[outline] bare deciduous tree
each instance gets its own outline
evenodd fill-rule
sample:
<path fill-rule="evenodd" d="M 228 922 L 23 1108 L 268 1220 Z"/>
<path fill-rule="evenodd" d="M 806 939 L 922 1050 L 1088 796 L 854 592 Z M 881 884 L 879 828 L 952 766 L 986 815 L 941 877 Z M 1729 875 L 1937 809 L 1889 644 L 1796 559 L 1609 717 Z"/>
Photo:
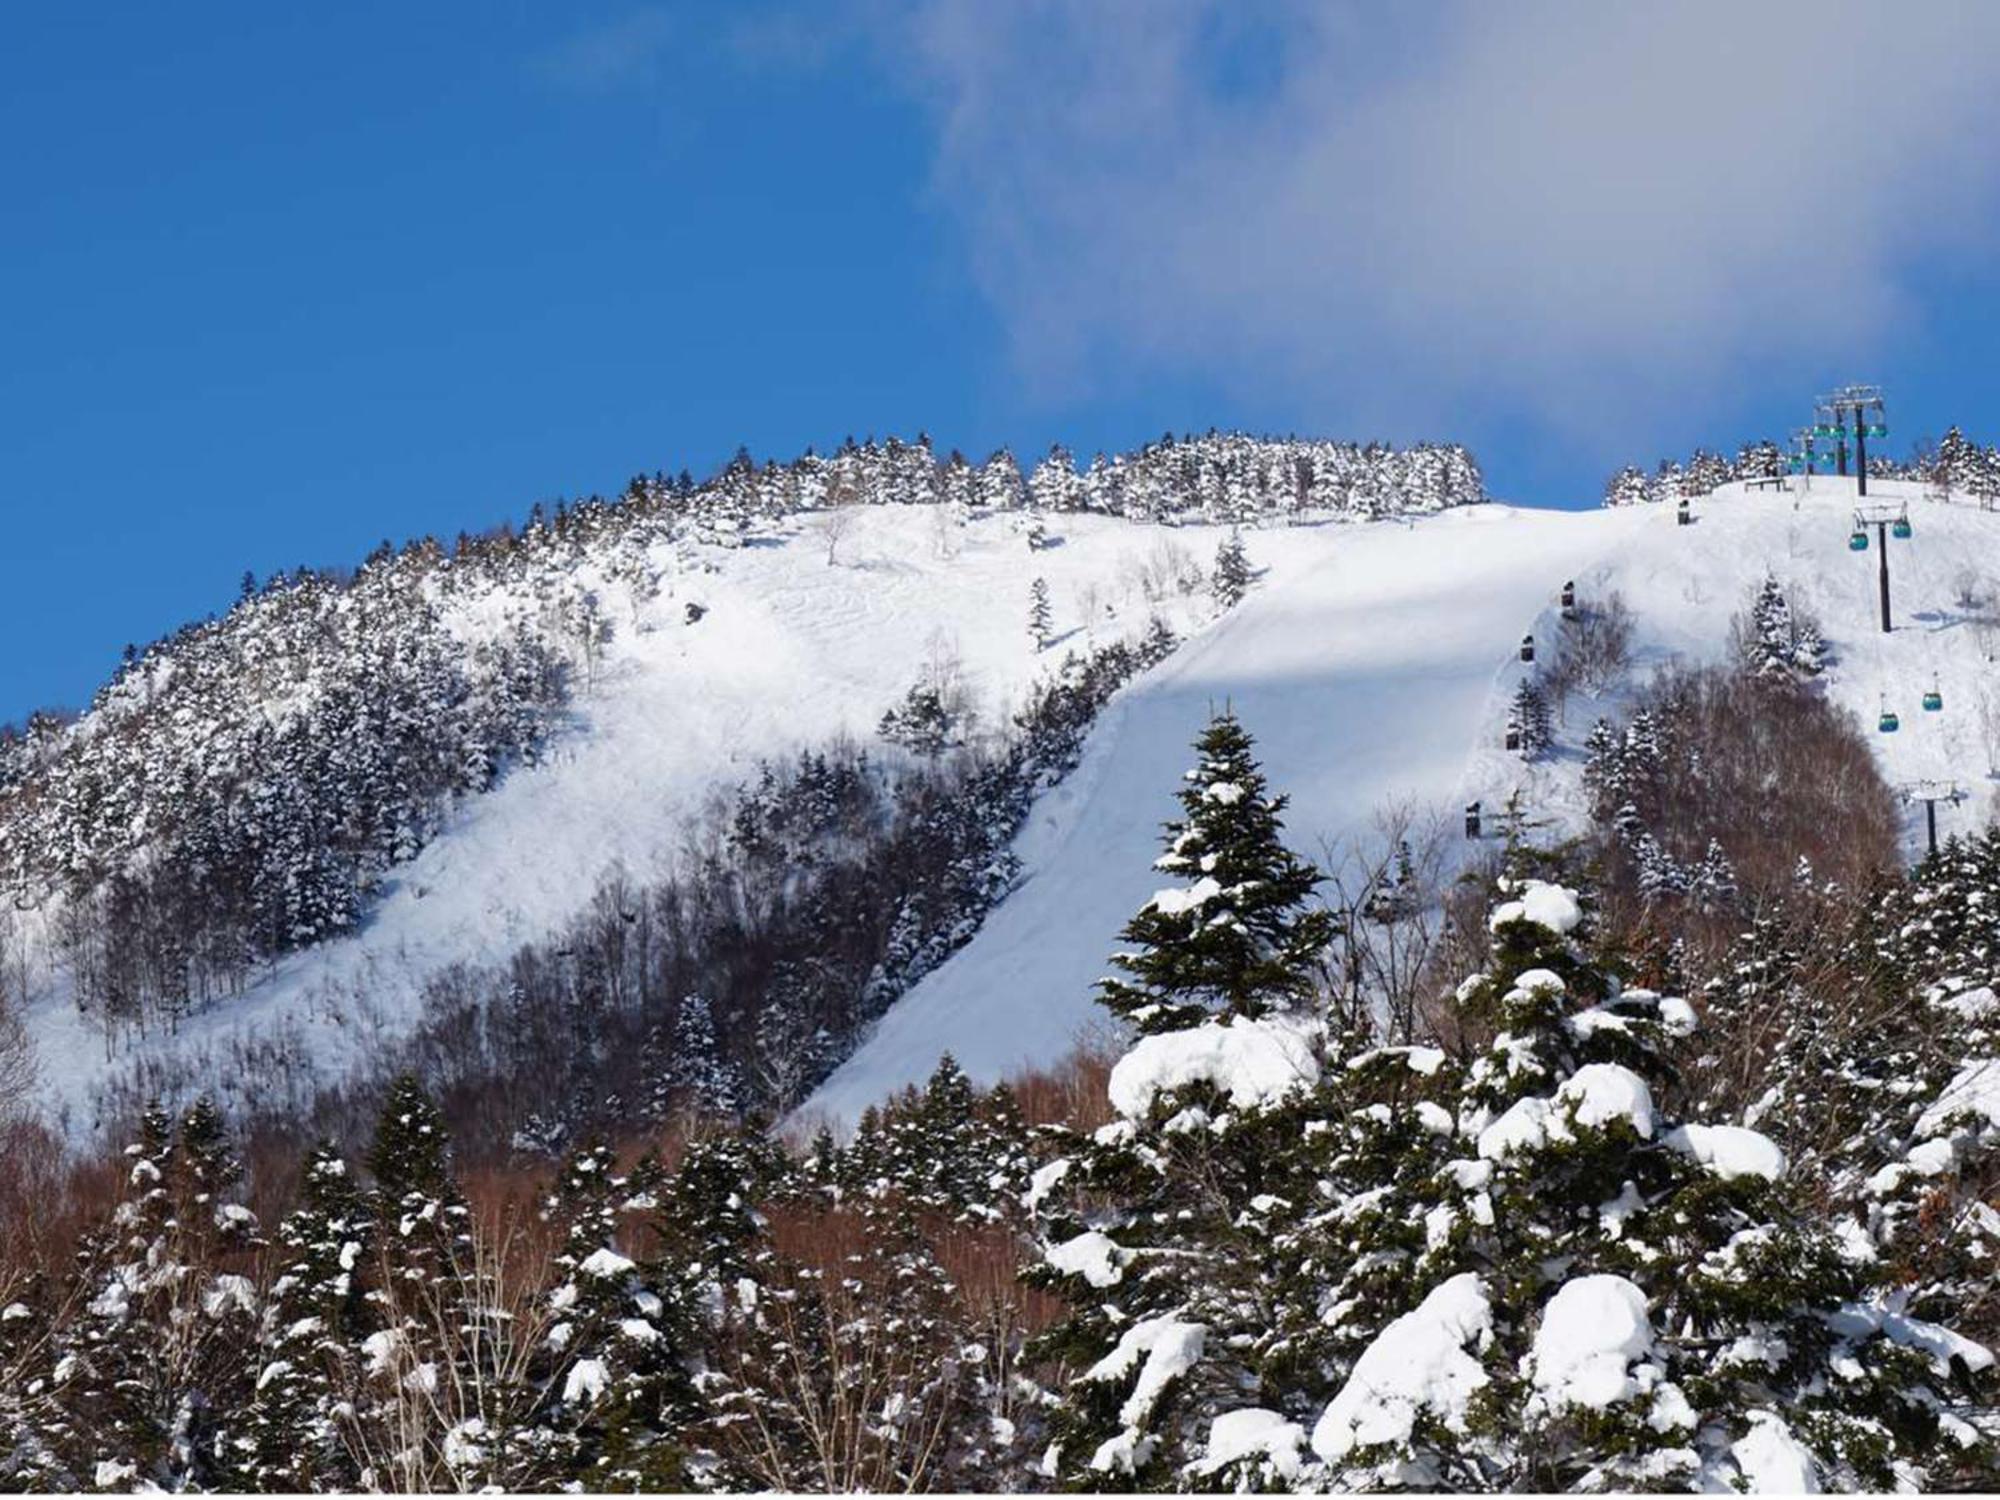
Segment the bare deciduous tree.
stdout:
<path fill-rule="evenodd" d="M 825 512 L 821 526 L 822 535 L 826 542 L 826 561 L 828 566 L 836 565 L 838 549 L 842 540 L 850 534 L 857 522 L 859 513 L 857 508 L 851 505 L 837 505 Z"/>
<path fill-rule="evenodd" d="M 1633 617 L 1620 592 L 1614 591 L 1602 600 L 1579 604 L 1562 617 L 1551 661 L 1543 674 L 1544 687 L 1559 716 L 1565 714 L 1570 693 L 1579 689 L 1596 695 L 1617 681 L 1630 665 Z"/>
<path fill-rule="evenodd" d="M 1406 800 L 1384 804 L 1376 811 L 1369 829 L 1338 843 L 1321 840 L 1321 869 L 1328 875 L 1320 897 L 1335 914 L 1338 931 L 1328 977 L 1335 1000 L 1350 1020 L 1365 1024 L 1392 1042 L 1408 1042 L 1418 1035 L 1420 1002 L 1443 925 L 1442 896 L 1450 823 L 1443 811 Z"/>

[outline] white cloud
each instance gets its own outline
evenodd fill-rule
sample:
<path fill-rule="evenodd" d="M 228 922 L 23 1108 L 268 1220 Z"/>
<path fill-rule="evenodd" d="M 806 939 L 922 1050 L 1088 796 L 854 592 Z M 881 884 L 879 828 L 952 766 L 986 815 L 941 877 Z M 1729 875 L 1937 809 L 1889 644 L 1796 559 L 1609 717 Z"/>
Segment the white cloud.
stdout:
<path fill-rule="evenodd" d="M 1868 375 L 1868 363 L 1913 326 L 1920 262 L 1990 250 L 2000 153 L 2000 6 L 1981 0 L 1901 6 L 1833 0 L 1633 5 L 1561 0 L 1383 6 L 1192 0 L 1017 0 L 912 0 L 875 13 L 884 62 L 919 81 L 938 128 L 935 190 L 961 222 L 977 277 L 1009 328 L 1022 371 L 1053 390 L 1150 366 L 1209 375 L 1306 417 L 1334 406 L 1389 422 L 1519 414 L 1571 434 L 1646 402 L 1718 407 L 1757 378 Z"/>

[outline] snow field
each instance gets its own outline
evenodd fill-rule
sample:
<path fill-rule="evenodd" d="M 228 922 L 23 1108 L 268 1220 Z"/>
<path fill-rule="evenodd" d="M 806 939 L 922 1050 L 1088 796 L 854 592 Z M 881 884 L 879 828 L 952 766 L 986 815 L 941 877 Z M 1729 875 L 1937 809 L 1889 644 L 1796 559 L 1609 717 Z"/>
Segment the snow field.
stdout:
<path fill-rule="evenodd" d="M 1287 840 L 1306 856 L 1370 829 L 1382 808 L 1404 801 L 1451 820 L 1475 797 L 1493 814 L 1517 788 L 1531 816 L 1558 833 L 1582 828 L 1581 745 L 1599 714 L 1618 718 L 1631 688 L 1572 699 L 1551 754 L 1530 766 L 1501 747 L 1508 697 L 1530 667 L 1516 656 L 1524 632 L 1545 652 L 1555 638 L 1560 584 L 1575 579 L 1582 604 L 1620 592 L 1636 616 L 1632 683 L 1669 663 L 1718 661 L 1728 654 L 1731 621 L 1768 569 L 1820 616 L 1833 654 L 1825 691 L 1859 717 L 1890 782 L 1956 778 L 1970 800 L 1940 809 L 1941 831 L 1979 826 L 1992 815 L 1996 782 L 1979 712 L 1987 697 L 2000 709 L 2000 676 L 1956 591 L 1967 568 L 2000 582 L 2000 515 L 1925 498 L 1922 485 L 1872 481 L 1870 503 L 1908 504 L 1915 536 L 1890 543 L 1895 631 L 1878 630 L 1876 554 L 1849 551 L 1854 482 L 1818 477 L 1807 492 L 1725 490 L 1695 504 L 1696 524 L 1682 528 L 1666 506 L 1564 513 L 1494 505 L 1360 528 L 1250 533 L 1248 555 L 1264 576 L 1241 606 L 1113 701 L 1092 734 L 1082 767 L 1039 803 L 1017 844 L 1025 879 L 967 946 L 892 1007 L 869 1040 L 797 1114 L 851 1121 L 867 1104 L 926 1077 L 946 1050 L 981 1084 L 1057 1060 L 1104 1024 L 1092 997 L 1124 922 L 1156 893 L 1158 836 L 1209 712 L 1230 705 L 1250 732 L 1272 790 L 1288 795 Z M 1876 733 L 1877 706 L 1885 694 L 1902 718 L 1896 735 Z M 1909 807 L 1905 853 L 1921 852 L 1923 809 Z M 1924 713 L 1919 698 L 1935 679 L 1946 702 L 1942 713 Z"/>
<path fill-rule="evenodd" d="M 1196 628 L 1213 610 L 1205 594 L 1147 600 L 1140 575 L 1165 573 L 1168 552 L 1188 567 L 1206 569 L 1224 532 L 1220 528 L 1139 526 L 1097 514 L 1050 518 L 1048 548 L 1031 552 L 1021 513 L 999 513 L 943 528 L 941 507 L 847 507 L 830 565 L 826 514 L 791 517 L 782 532 L 733 547 L 653 548 L 666 580 L 658 598 L 641 603 L 600 577 L 577 580 L 600 591 L 617 632 L 542 763 L 510 772 L 493 791 L 463 803 L 442 835 L 394 873 L 360 931 L 282 959 L 241 998 L 190 1018 L 177 1036 L 151 1036 L 107 1059 L 102 1037 L 75 1012 L 62 977 L 43 953 L 30 1009 L 47 1109 L 74 1132 L 89 1131 L 91 1086 L 140 1057 L 189 1061 L 204 1075 L 222 1074 L 233 1042 L 291 1036 L 322 1078 L 337 1078 L 415 1026 L 425 982 L 450 966 L 502 963 L 519 944 L 545 936 L 584 908 L 604 873 L 619 866 L 637 883 L 655 877 L 694 834 L 710 797 L 754 776 L 759 758 L 784 759 L 845 734 L 871 744 L 879 718 L 928 667 L 954 659 L 988 726 L 1002 725 L 1028 685 L 1071 650 L 1142 634 L 1156 609 L 1178 632 Z M 535 602 L 499 592 L 464 605 L 453 627 L 476 639 Z M 1050 583 L 1055 640 L 1039 655 L 1028 639 L 1029 585 L 1037 576 Z M 706 607 L 698 623 L 686 622 L 688 604 Z"/>
<path fill-rule="evenodd" d="M 1875 499 L 1910 505 L 1915 537 L 1890 543 L 1897 630 L 1884 637 L 1875 624 L 1876 553 L 1847 550 L 1853 482 L 1817 478 L 1808 494 L 1727 491 L 1696 503 L 1697 525 L 1678 528 L 1664 506 L 1562 513 L 1488 505 L 1404 521 L 1246 532 L 1256 583 L 1242 606 L 1212 625 L 1206 596 L 1171 596 L 1159 611 L 1191 641 L 1112 700 L 1072 775 L 1040 800 L 1017 844 L 1026 876 L 970 945 L 892 1008 L 869 1041 L 800 1113 L 844 1117 L 929 1073 L 947 1049 L 982 1084 L 1059 1058 L 1101 1021 L 1091 995 L 1122 925 L 1157 889 L 1158 830 L 1210 711 L 1229 704 L 1254 735 L 1271 787 L 1289 796 L 1288 838 L 1306 856 L 1368 829 L 1381 808 L 1400 800 L 1451 818 L 1474 797 L 1494 811 L 1513 790 L 1557 831 L 1580 823 L 1579 748 L 1596 715 L 1620 706 L 1573 699 L 1551 755 L 1529 767 L 1499 745 L 1523 632 L 1552 641 L 1559 585 L 1573 578 L 1585 603 L 1618 589 L 1637 615 L 1636 672 L 1725 652 L 1730 618 L 1768 567 L 1820 614 L 1834 655 L 1827 690 L 1863 718 L 1891 782 L 1956 778 L 1972 800 L 1939 810 L 1943 828 L 1974 827 L 1992 813 L 1994 786 L 1979 708 L 2000 686 L 1981 631 L 1955 597 L 1967 570 L 2000 578 L 2000 516 L 1925 500 L 1918 486 L 1880 482 Z M 805 515 L 740 547 L 655 548 L 662 594 L 642 602 L 595 578 L 618 631 L 546 759 L 460 807 L 444 834 L 394 874 L 361 931 L 280 961 L 244 996 L 106 1058 L 103 1040 L 76 1014 L 45 946 L 34 963 L 30 1021 L 41 1061 L 43 1103 L 74 1132 L 89 1131 L 92 1086 L 143 1056 L 219 1076 L 238 1041 L 285 1039 L 325 1079 L 361 1065 L 415 1024 L 424 983 L 453 964 L 490 965 L 573 917 L 609 868 L 648 880 L 695 832 L 711 797 L 754 774 L 756 764 L 846 734 L 871 743 L 876 722 L 927 666 L 954 658 L 990 725 L 1068 649 L 1142 632 L 1152 611 L 1141 578 L 1211 564 L 1221 528 L 1144 526 L 1093 514 L 1050 518 L 1051 548 L 1030 552 L 1018 512 L 942 526 L 937 507 L 869 507 L 846 510 L 830 565 L 826 515 Z M 1056 640 L 1038 655 L 1027 638 L 1029 586 L 1048 579 Z M 535 602 L 497 596 L 458 607 L 471 637 Z M 1895 736 L 1872 731 L 1884 699 L 1902 718 Z M 1926 714 L 1918 700 L 1935 679 L 1946 707 Z M 1923 810 L 1911 807 L 1906 830 L 1914 853 Z"/>

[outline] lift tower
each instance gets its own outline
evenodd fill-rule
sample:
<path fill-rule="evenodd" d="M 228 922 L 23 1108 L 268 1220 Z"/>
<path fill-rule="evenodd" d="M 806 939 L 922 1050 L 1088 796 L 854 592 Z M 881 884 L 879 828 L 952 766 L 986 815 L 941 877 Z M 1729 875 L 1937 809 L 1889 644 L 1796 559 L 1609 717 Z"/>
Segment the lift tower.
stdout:
<path fill-rule="evenodd" d="M 1815 428 L 1809 426 L 1795 429 L 1791 436 L 1792 449 L 1787 460 L 1787 469 L 1791 474 L 1804 476 L 1808 480 L 1816 473 Z"/>
<path fill-rule="evenodd" d="M 1834 440 L 1838 474 L 1848 473 L 1848 441 L 1851 430 L 1859 497 L 1867 497 L 1867 439 L 1887 437 L 1884 397 L 1879 387 L 1871 385 L 1847 385 L 1817 400 L 1815 416 L 1815 435 Z"/>
<path fill-rule="evenodd" d="M 1868 505 L 1855 509 L 1849 543 L 1850 550 L 1860 552 L 1868 549 L 1868 526 L 1876 529 L 1879 554 L 1879 587 L 1881 628 L 1884 633 L 1892 631 L 1889 556 L 1890 537 L 1908 541 L 1913 535 L 1907 505 L 1896 506 Z"/>
<path fill-rule="evenodd" d="M 1906 803 L 1924 803 L 1926 810 L 1929 853 L 1934 855 L 1938 852 L 1937 803 L 1943 802 L 1955 805 L 1965 800 L 1968 795 L 1954 781 L 1920 780 L 1901 784 L 1898 789 Z"/>

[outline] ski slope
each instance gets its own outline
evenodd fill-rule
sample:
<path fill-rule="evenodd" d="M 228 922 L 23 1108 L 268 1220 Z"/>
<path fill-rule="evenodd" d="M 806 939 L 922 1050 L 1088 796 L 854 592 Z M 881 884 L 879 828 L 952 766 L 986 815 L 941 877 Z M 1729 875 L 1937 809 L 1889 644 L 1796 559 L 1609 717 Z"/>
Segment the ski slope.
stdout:
<path fill-rule="evenodd" d="M 1143 634 L 1155 611 L 1181 632 L 1197 630 L 1214 610 L 1204 591 L 1149 600 L 1142 575 L 1165 572 L 1164 548 L 1192 577 L 1211 563 L 1222 531 L 1211 527 L 1156 528 L 1086 513 L 1049 519 L 1050 545 L 1031 551 L 1020 512 L 993 513 L 958 526 L 941 506 L 868 506 L 793 518 L 736 546 L 654 549 L 666 585 L 657 599 L 638 600 L 606 576 L 580 580 L 602 593 L 616 632 L 564 731 L 537 765 L 513 770 L 494 790 L 461 804 L 444 832 L 396 872 L 360 930 L 279 960 L 245 994 L 186 1019 L 177 1034 L 121 1039 L 113 1049 L 75 1007 L 46 931 L 36 940 L 28 1018 L 40 1062 L 41 1104 L 73 1136 L 99 1128 L 95 1091 L 108 1076 L 142 1064 L 170 1097 L 187 1081 L 225 1095 L 253 1073 L 268 1084 L 279 1056 L 299 1102 L 414 1029 L 426 983 L 453 966 L 503 964 L 521 943 L 545 937 L 584 908 L 605 872 L 620 868 L 636 883 L 655 878 L 696 833 L 712 798 L 755 776 L 760 758 L 785 758 L 843 735 L 871 741 L 880 718 L 936 658 L 954 658 L 986 725 L 1004 725 L 1027 686 L 1071 649 Z M 1056 638 L 1038 654 L 1026 633 L 1030 583 L 1039 576 L 1050 584 Z M 522 602 L 502 593 L 471 605 L 463 627 L 475 635 Z M 1331 527 L 1301 544 L 1324 553 L 1345 528 Z"/>
<path fill-rule="evenodd" d="M 2000 576 L 2000 517 L 1922 500 L 1911 487 L 1877 486 L 1911 502 L 1916 538 L 1892 544 L 1899 628 L 1886 638 L 1875 628 L 1875 556 L 1846 550 L 1852 485 L 1821 479 L 1810 494 L 1724 493 L 1698 504 L 1699 524 L 1683 528 L 1660 506 L 1564 513 L 1486 504 L 1415 520 L 1255 530 L 1244 538 L 1259 580 L 1242 606 L 1217 620 L 1205 591 L 1160 593 L 1159 579 L 1208 567 L 1222 534 L 1216 527 L 1156 527 L 1093 514 L 1050 518 L 1053 546 L 1030 551 L 1020 513 L 994 513 L 954 526 L 938 507 L 865 507 L 843 511 L 833 539 L 826 514 L 798 517 L 738 547 L 661 548 L 659 598 L 623 597 L 598 578 L 619 629 L 550 754 L 461 806 L 441 836 L 398 871 L 361 930 L 278 962 L 242 996 L 185 1020 L 179 1032 L 107 1044 L 76 1010 L 45 935 L 33 964 L 29 1014 L 48 1113 L 75 1137 L 96 1129 L 98 1087 L 138 1065 L 166 1092 L 281 1082 L 298 1097 L 367 1063 L 417 1024 L 425 985 L 455 965 L 492 966 L 571 919 L 610 868 L 647 881 L 699 831 L 713 798 L 755 774 L 757 762 L 848 734 L 864 741 L 930 660 L 955 657 L 988 725 L 1001 725 L 1027 685 L 1070 648 L 1141 633 L 1156 610 L 1190 638 L 1178 653 L 1115 698 L 1088 741 L 1083 765 L 1040 801 L 1018 843 L 1026 878 L 969 945 L 897 1004 L 806 1110 L 842 1117 L 930 1071 L 946 1049 L 983 1081 L 1061 1057 L 1097 1018 L 1090 994 L 1125 919 L 1161 883 L 1150 867 L 1192 739 L 1213 708 L 1229 702 L 1256 736 L 1273 785 L 1291 795 L 1290 836 L 1307 855 L 1367 827 L 1386 803 L 1403 800 L 1452 816 L 1475 796 L 1495 808 L 1518 788 L 1531 811 L 1562 826 L 1579 818 L 1576 750 L 1602 705 L 1573 700 L 1557 755 L 1528 768 L 1499 747 L 1522 632 L 1551 637 L 1560 584 L 1574 577 L 1586 599 L 1618 588 L 1639 617 L 1639 674 L 1673 658 L 1708 659 L 1726 650 L 1730 618 L 1768 567 L 1816 606 L 1837 656 L 1828 690 L 1872 721 L 1886 693 L 1905 727 L 1876 741 L 1890 780 L 1957 776 L 1976 800 L 1942 815 L 1947 829 L 1990 816 L 1993 785 L 1977 707 L 1995 672 L 1952 597 L 1967 565 Z M 1026 635 L 1029 586 L 1049 581 L 1058 640 L 1038 654 Z M 1934 671 L 1947 701 L 1942 715 L 1917 706 Z"/>
<path fill-rule="evenodd" d="M 1696 523 L 1682 528 L 1666 506 L 1561 513 L 1492 506 L 1344 533 L 1326 550 L 1286 533 L 1254 536 L 1250 556 L 1269 573 L 1240 608 L 1118 697 L 1093 734 L 1083 766 L 1039 805 L 1018 843 L 1026 877 L 970 944 L 895 1005 L 863 1047 L 810 1099 L 797 1118 L 850 1121 L 868 1104 L 926 1077 L 946 1050 L 982 1083 L 1058 1059 L 1100 1021 L 1091 995 L 1123 924 L 1163 881 L 1151 867 L 1193 739 L 1211 710 L 1228 702 L 1254 735 L 1272 787 L 1290 795 L 1289 840 L 1305 854 L 1366 828 L 1384 805 L 1406 799 L 1451 815 L 1475 797 L 1496 808 L 1517 787 L 1530 811 L 1562 827 L 1581 817 L 1578 747 L 1604 705 L 1573 699 L 1556 753 L 1531 769 L 1500 748 L 1506 702 L 1523 671 L 1516 649 L 1524 631 L 1551 640 L 1561 582 L 1574 578 L 1584 601 L 1619 590 L 1637 616 L 1635 681 L 1670 660 L 1707 661 L 1727 652 L 1731 619 L 1768 568 L 1819 613 L 1835 655 L 1827 690 L 1865 718 L 1889 781 L 1956 777 L 1973 800 L 1943 813 L 1944 828 L 1978 826 L 1993 814 L 1993 766 L 1978 723 L 1981 698 L 2000 696 L 2000 675 L 1953 599 L 1957 575 L 1969 566 L 2000 578 L 2000 516 L 1923 499 L 1921 486 L 1871 483 L 1871 501 L 1908 502 L 1916 535 L 1890 544 L 1896 630 L 1881 634 L 1876 604 L 1877 550 L 1849 551 L 1854 483 L 1821 477 L 1807 491 L 1724 491 L 1696 504 Z M 1877 706 L 1886 699 L 1903 720 L 1896 736 L 1874 734 Z M 1924 714 L 1919 697 L 1935 673 L 1945 711 Z M 1915 854 L 1922 810 L 1910 809 L 1906 842 Z"/>

